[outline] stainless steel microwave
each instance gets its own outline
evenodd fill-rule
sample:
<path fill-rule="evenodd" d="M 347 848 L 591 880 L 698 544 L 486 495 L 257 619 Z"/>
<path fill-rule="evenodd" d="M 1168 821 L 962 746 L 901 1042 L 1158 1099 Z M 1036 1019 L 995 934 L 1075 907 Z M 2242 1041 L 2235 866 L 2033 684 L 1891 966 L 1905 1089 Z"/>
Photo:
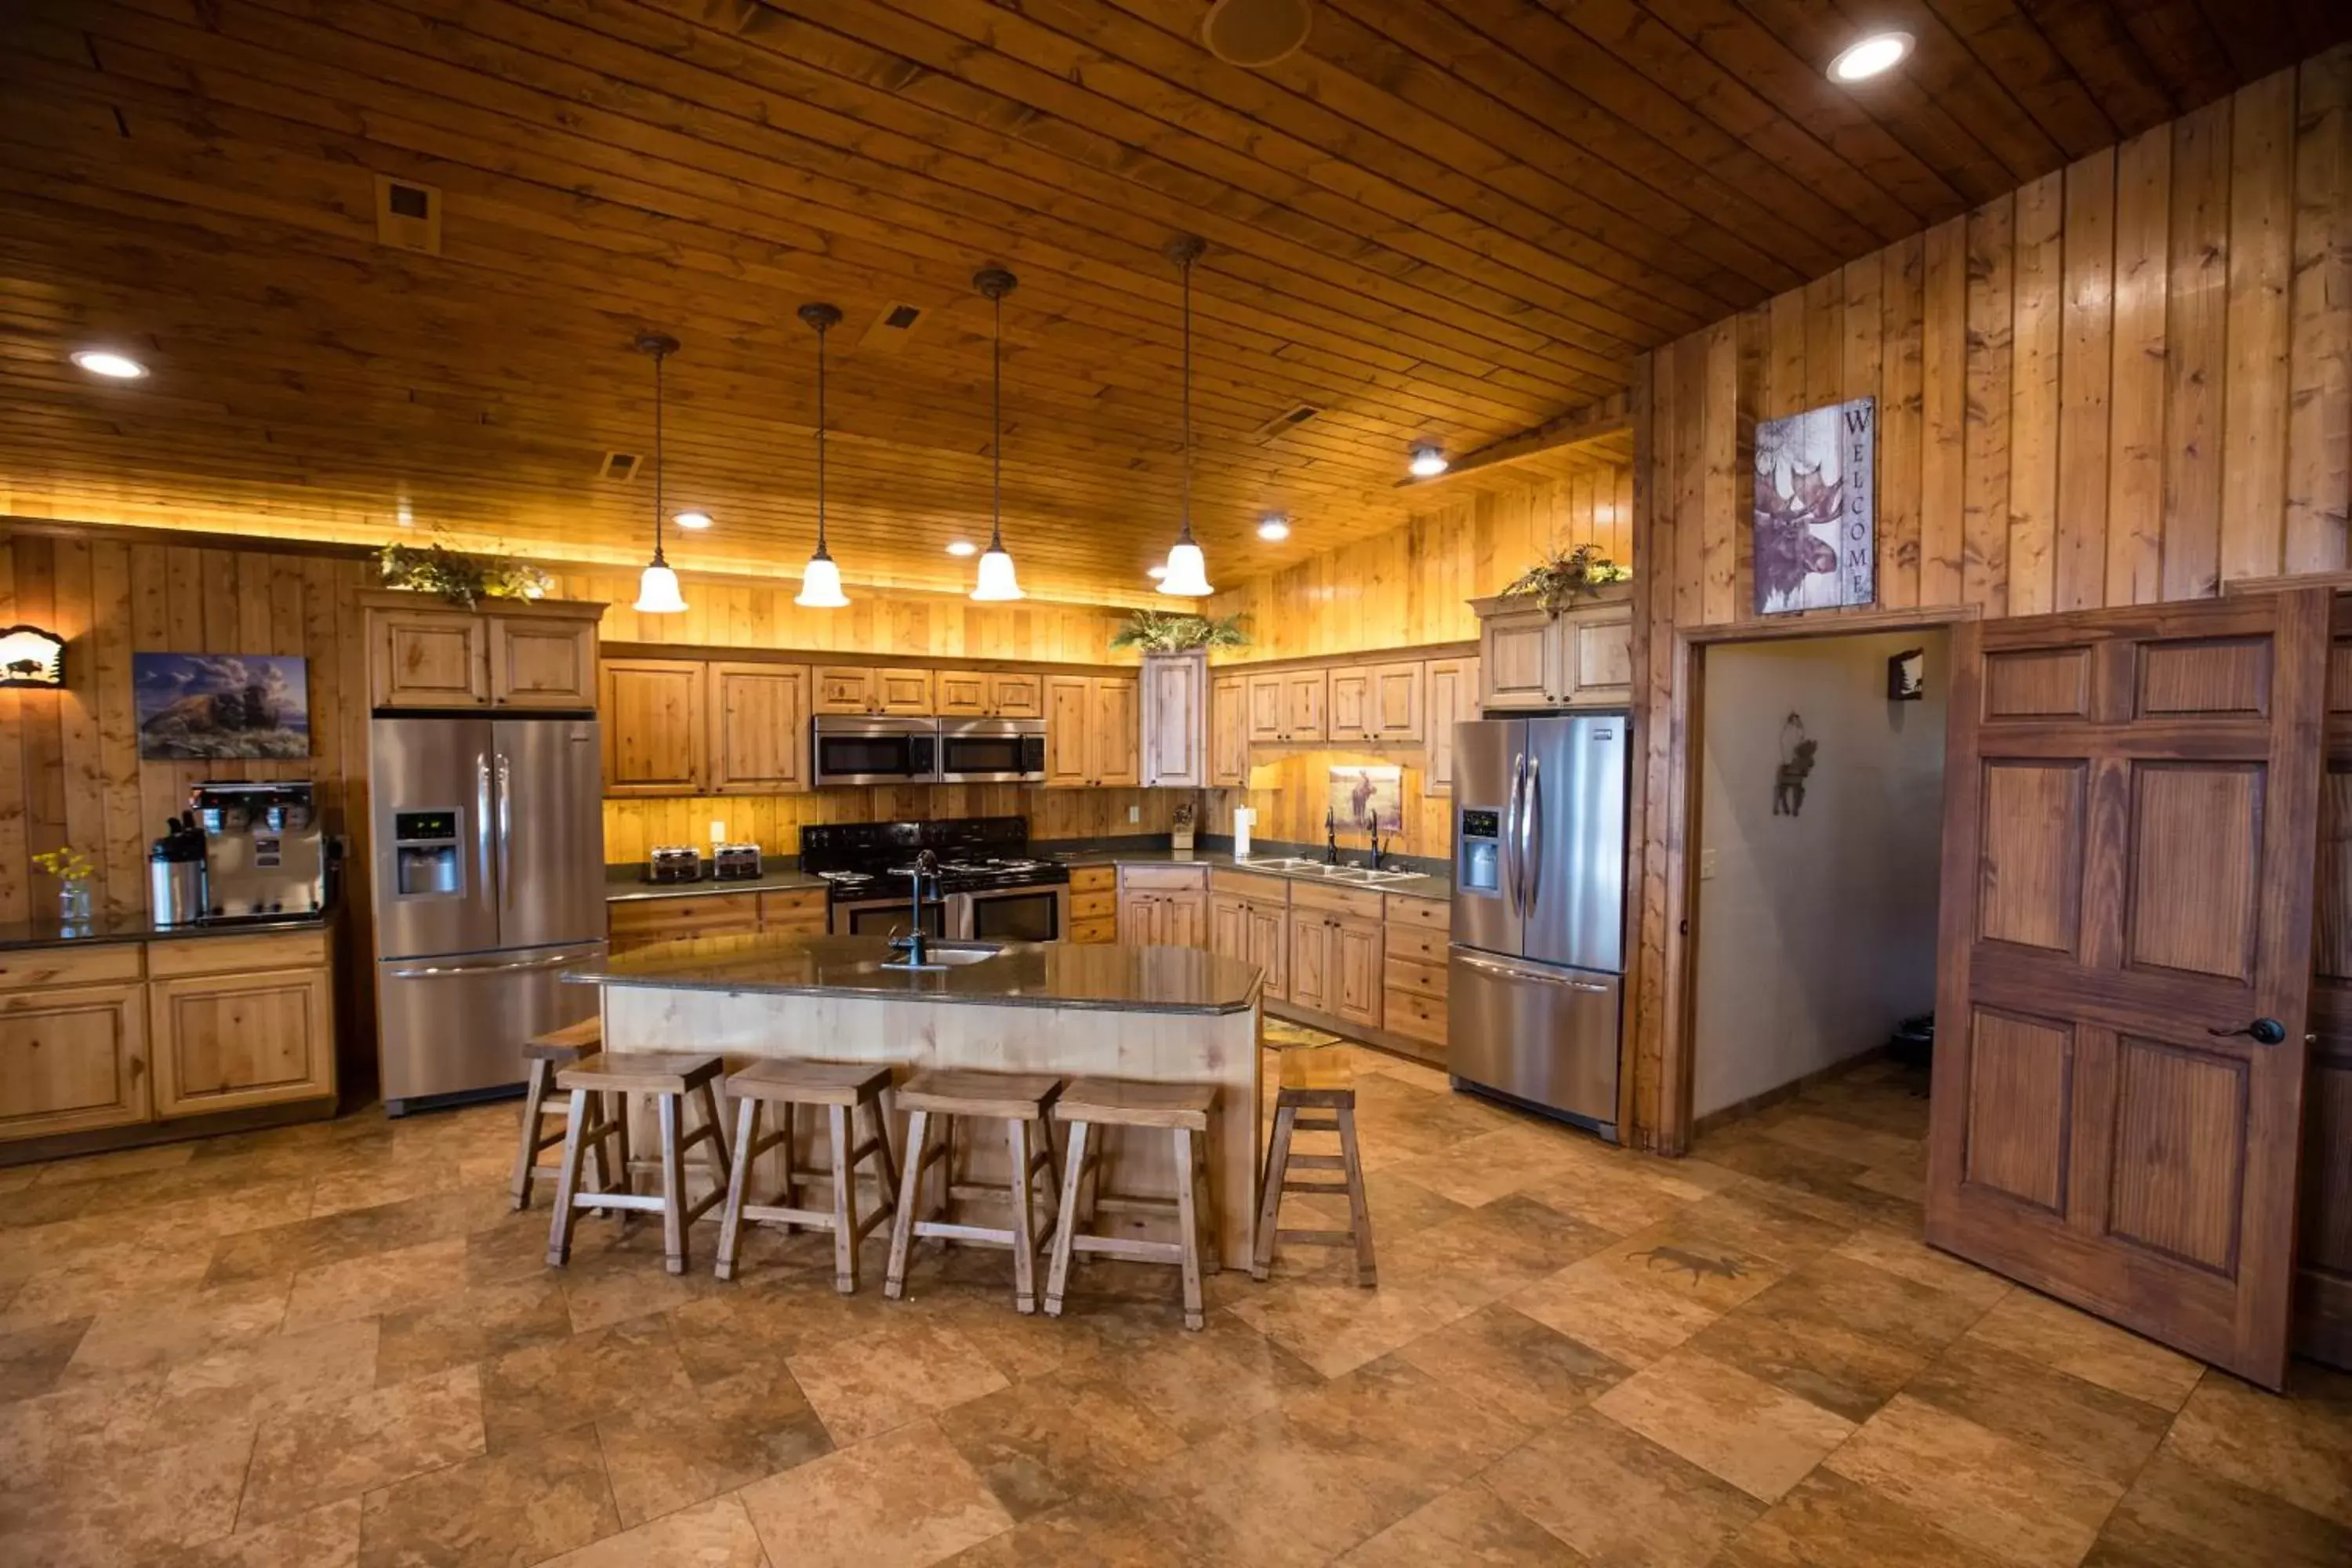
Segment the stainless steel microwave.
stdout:
<path fill-rule="evenodd" d="M 939 778 L 950 783 L 1044 783 L 1046 765 L 1046 725 L 1043 720 L 946 719 L 939 721 Z"/>
<path fill-rule="evenodd" d="M 939 723 L 935 719 L 821 715 L 813 720 L 813 769 L 816 786 L 935 783 L 940 779 Z"/>

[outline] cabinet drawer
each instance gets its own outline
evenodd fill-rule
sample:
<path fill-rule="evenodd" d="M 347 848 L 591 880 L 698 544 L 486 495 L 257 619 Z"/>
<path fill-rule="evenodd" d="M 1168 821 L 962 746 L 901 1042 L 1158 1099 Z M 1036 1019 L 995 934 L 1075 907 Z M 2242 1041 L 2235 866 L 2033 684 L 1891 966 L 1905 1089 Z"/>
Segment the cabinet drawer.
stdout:
<path fill-rule="evenodd" d="M 1072 894 L 1069 903 L 1069 918 L 1074 924 L 1087 921 L 1113 920 L 1116 916 L 1117 898 L 1114 890 L 1107 889 L 1103 890 Z"/>
<path fill-rule="evenodd" d="M 100 984 L 138 980 L 142 974 L 141 950 L 137 944 L 22 950 L 0 952 L 0 992 L 41 987 Z"/>
<path fill-rule="evenodd" d="M 1098 865 L 1072 868 L 1069 884 L 1073 894 L 1109 891 L 1116 888 L 1118 868 L 1114 865 Z"/>
<path fill-rule="evenodd" d="M 1442 1047 L 1447 1042 L 1447 1004 L 1445 1000 L 1392 987 L 1386 992 L 1384 1026 L 1392 1033 Z"/>
<path fill-rule="evenodd" d="M 1449 961 L 1449 938 L 1445 931 L 1396 924 L 1392 921 L 1386 928 L 1386 951 L 1390 956 L 1443 969 Z"/>
<path fill-rule="evenodd" d="M 1387 918 L 1391 924 L 1401 924 L 1433 930 L 1443 933 L 1450 931 L 1451 907 L 1448 900 L 1426 899 L 1391 893 L 1387 898 Z"/>
<path fill-rule="evenodd" d="M 617 902 L 607 907 L 612 935 L 653 940 L 756 931 L 761 917 L 760 894 L 691 895 Z"/>
<path fill-rule="evenodd" d="M 1083 921 L 1074 921 L 1071 927 L 1069 940 L 1075 942 L 1095 944 L 1110 944 L 1117 941 L 1116 920 L 1108 918 Z"/>
<path fill-rule="evenodd" d="M 759 921 L 763 931 L 794 934 L 824 934 L 827 922 L 827 902 L 824 891 L 811 889 L 764 892 L 759 895 Z"/>
<path fill-rule="evenodd" d="M 1211 875 L 1211 885 L 1215 891 L 1234 894 L 1259 903 L 1279 906 L 1287 902 L 1289 883 L 1279 877 L 1213 868 Z"/>
<path fill-rule="evenodd" d="M 154 980 L 198 974 L 230 974 L 261 970 L 323 966 L 330 963 L 327 933 L 323 930 L 300 932 L 201 937 L 154 942 L 148 949 L 148 973 Z"/>
<path fill-rule="evenodd" d="M 1425 996 L 1443 999 L 1447 995 L 1447 969 L 1442 964 L 1430 964 L 1402 957 L 1391 947 L 1387 957 L 1384 975 L 1385 986 L 1391 991 L 1408 991 Z"/>
<path fill-rule="evenodd" d="M 1291 907 L 1320 910 L 1378 922 L 1383 916 L 1383 896 L 1378 892 L 1298 880 L 1289 885 L 1289 896 Z"/>
<path fill-rule="evenodd" d="M 1200 890 L 1206 887 L 1209 868 L 1204 865 L 1129 865 L 1119 868 L 1121 888 L 1137 889 Z"/>

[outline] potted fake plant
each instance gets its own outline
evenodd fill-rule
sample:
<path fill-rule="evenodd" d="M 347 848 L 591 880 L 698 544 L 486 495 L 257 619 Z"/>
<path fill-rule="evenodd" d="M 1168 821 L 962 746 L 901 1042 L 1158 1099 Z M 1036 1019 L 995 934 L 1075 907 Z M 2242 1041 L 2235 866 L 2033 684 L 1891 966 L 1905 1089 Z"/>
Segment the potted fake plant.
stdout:
<path fill-rule="evenodd" d="M 1564 550 L 1554 547 L 1540 563 L 1528 569 L 1501 591 L 1505 596 L 1532 596 L 1555 619 L 1579 597 L 1593 595 L 1601 587 L 1631 579 L 1631 568 L 1615 562 L 1590 542 Z"/>
<path fill-rule="evenodd" d="M 1108 646 L 1114 649 L 1138 647 L 1147 654 L 1187 652 L 1196 648 L 1219 648 L 1245 647 L 1250 639 L 1242 626 L 1244 614 L 1214 618 L 1189 613 L 1139 609 L 1111 636 Z"/>

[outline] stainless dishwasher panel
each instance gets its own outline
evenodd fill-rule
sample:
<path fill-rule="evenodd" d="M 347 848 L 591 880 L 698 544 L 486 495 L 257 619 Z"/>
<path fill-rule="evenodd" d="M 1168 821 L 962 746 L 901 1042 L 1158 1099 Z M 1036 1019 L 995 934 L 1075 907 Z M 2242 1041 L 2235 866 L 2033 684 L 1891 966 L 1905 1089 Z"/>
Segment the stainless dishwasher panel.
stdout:
<path fill-rule="evenodd" d="M 472 1098 L 520 1086 L 524 1072 L 520 1043 L 596 1014 L 601 992 L 595 986 L 562 984 L 559 977 L 565 969 L 601 963 L 607 948 L 600 942 L 448 957 L 380 960 L 378 966 L 382 1047 L 382 1092 L 387 1113 L 396 1116 L 416 1108 L 408 1102 Z"/>
<path fill-rule="evenodd" d="M 1622 977 L 1616 974 L 1510 960 L 1455 946 L 1449 965 L 1449 1070 L 1456 1081 L 1495 1090 L 1518 1100 L 1566 1114 L 1614 1136 L 1617 1110 Z"/>

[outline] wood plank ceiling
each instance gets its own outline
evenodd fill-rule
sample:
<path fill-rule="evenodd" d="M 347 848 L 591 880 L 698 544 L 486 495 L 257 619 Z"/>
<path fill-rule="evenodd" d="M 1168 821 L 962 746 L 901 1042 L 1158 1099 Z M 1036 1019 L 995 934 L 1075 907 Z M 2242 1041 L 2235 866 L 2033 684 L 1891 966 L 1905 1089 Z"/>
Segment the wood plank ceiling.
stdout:
<path fill-rule="evenodd" d="M 1178 516 L 1178 278 L 1162 247 L 1196 233 L 1196 517 L 1213 567 L 1253 572 L 1400 521 L 1415 500 L 1396 484 L 1411 440 L 1467 452 L 1624 389 L 1632 356 L 2194 106 L 2352 32 L 2352 6 L 2301 0 L 1322 0 L 1305 50 L 1264 71 L 1221 64 L 1197 40 L 1206 0 L 9 0 L 0 26 L 0 512 L 380 541 L 407 519 L 546 556 L 635 563 L 646 550 L 651 486 L 600 479 L 602 455 L 647 444 L 652 405 L 639 331 L 673 331 L 667 497 L 719 521 L 673 551 L 682 566 L 791 572 L 813 531 L 813 345 L 793 308 L 818 298 L 842 305 L 830 408 L 833 547 L 852 581 L 954 584 L 966 572 L 941 546 L 986 534 L 989 318 L 969 279 L 985 262 L 1022 276 L 1004 309 L 1007 533 L 1032 588 L 1066 596 L 1132 597 Z M 444 195 L 440 256 L 378 245 L 375 175 L 430 184 Z M 1913 31 L 1916 57 L 1881 82 L 1836 88 L 1821 68 L 1862 28 Z M 143 383 L 100 384 L 64 359 L 91 344 L 123 346 L 153 366 Z M 893 353 L 865 342 L 878 315 L 904 304 L 921 315 Z M 1294 520 L 1286 544 L 1259 543 L 1250 526 L 1270 510 Z"/>

